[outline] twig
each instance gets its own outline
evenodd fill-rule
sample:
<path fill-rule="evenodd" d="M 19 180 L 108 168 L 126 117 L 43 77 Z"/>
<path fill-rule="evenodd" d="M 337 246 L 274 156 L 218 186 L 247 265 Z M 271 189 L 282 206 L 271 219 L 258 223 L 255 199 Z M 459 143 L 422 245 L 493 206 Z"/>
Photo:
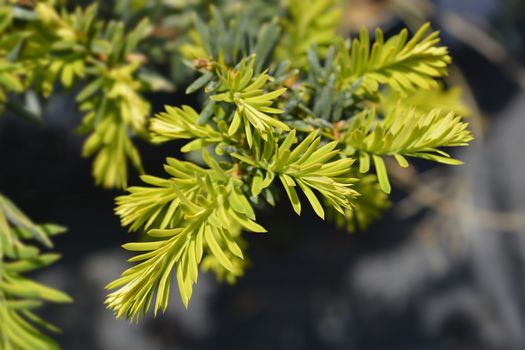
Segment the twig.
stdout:
<path fill-rule="evenodd" d="M 431 209 L 444 216 L 452 218 L 456 218 L 460 217 L 467 222 L 479 225 L 485 228 L 499 231 L 516 232 L 520 233 L 525 232 L 525 208 L 509 212 L 496 212 L 473 207 L 466 203 L 450 196 L 445 193 L 437 191 L 432 188 L 432 183 L 428 184 L 422 183 L 415 172 L 402 169 L 394 165 L 389 167 L 389 173 L 392 177 L 394 183 L 410 193 L 405 201 L 413 201 L 423 206 Z M 463 186 L 459 186 L 458 180 L 451 179 L 447 180 L 459 188 L 466 188 Z M 404 207 L 401 203 L 400 208 Z"/>

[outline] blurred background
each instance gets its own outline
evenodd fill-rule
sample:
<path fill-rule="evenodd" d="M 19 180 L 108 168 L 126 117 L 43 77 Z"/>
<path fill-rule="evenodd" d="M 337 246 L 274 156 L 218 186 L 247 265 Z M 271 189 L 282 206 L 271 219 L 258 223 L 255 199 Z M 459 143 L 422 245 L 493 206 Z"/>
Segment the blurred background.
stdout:
<path fill-rule="evenodd" d="M 462 86 L 466 102 L 473 111 L 469 120 L 477 140 L 458 157 L 467 165 L 453 168 L 430 167 L 426 162 L 414 162 L 420 173 L 400 172 L 393 175 L 395 186 L 392 209 L 366 232 L 351 235 L 319 220 L 311 210 L 297 218 L 284 201 L 275 211 L 259 213 L 261 223 L 271 231 L 266 235 L 247 235 L 252 265 L 236 285 L 218 284 L 210 273 L 201 275 L 188 310 L 183 307 L 175 287 L 168 312 L 156 319 L 149 317 L 138 325 L 118 320 L 104 307 L 104 285 L 118 276 L 125 267 L 126 254 L 119 246 L 131 238 L 113 213 L 113 198 L 120 193 L 95 188 L 91 176 L 90 161 L 79 156 L 83 139 L 73 132 L 81 117 L 75 106 L 73 94 L 56 94 L 46 106 L 47 125 L 39 127 L 8 114 L 0 119 L 0 189 L 37 222 L 55 222 L 68 227 L 68 234 L 56 238 L 56 250 L 64 254 L 61 261 L 34 277 L 68 292 L 76 301 L 71 305 L 52 305 L 43 310 L 44 317 L 64 330 L 58 338 L 64 349 L 94 350 L 235 349 L 357 349 L 362 350 L 525 349 L 525 0 L 350 0 L 347 4 L 342 31 L 349 34 L 363 25 L 372 29 L 378 25 L 391 35 L 405 25 L 414 28 L 427 19 L 442 32 L 444 45 L 449 46 L 454 61 L 449 82 Z M 140 143 L 147 173 L 161 174 L 164 157 L 178 154 L 176 145 L 158 147 Z M 165 104 L 187 104 L 183 86 L 174 93 L 161 93 L 150 96 L 156 112 Z M 124 17 L 127 1 L 118 1 Z"/>

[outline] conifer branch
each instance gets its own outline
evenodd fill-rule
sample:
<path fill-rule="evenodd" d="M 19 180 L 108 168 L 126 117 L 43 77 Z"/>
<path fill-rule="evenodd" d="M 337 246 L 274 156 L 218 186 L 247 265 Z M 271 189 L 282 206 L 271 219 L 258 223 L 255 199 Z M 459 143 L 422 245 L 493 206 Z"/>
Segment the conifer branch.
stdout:
<path fill-rule="evenodd" d="M 85 133 L 91 133 L 82 153 L 86 156 L 97 154 L 92 168 L 96 183 L 106 187 L 126 188 L 129 159 L 138 170 L 142 172 L 140 157 L 131 140 L 132 135 L 145 135 L 146 118 L 149 113 L 149 105 L 139 93 L 148 85 L 146 80 L 142 80 L 137 71 L 142 62 L 135 53 L 139 42 L 148 35 L 150 28 L 147 20 L 140 22 L 130 33 L 125 33 L 123 23 L 101 21 L 96 18 L 98 13 L 96 3 L 84 9 L 78 7 L 71 13 L 45 2 L 37 2 L 33 8 L 23 10 L 27 15 L 19 19 L 20 24 L 13 25 L 13 14 L 21 12 L 16 5 L 0 5 L 0 34 L 5 40 L 0 41 L 0 104 L 4 103 L 8 92 L 21 93 L 30 89 L 38 91 L 47 98 L 59 81 L 65 90 L 83 84 L 83 88 L 77 98 L 81 110 L 87 112 L 80 130 Z"/>
<path fill-rule="evenodd" d="M 37 349 L 59 349 L 58 344 L 40 330 L 43 329 L 49 332 L 59 332 L 59 329 L 43 320 L 33 311 L 47 302 L 64 303 L 71 302 L 71 298 L 62 292 L 26 278 L 24 274 L 47 266 L 58 260 L 60 255 L 51 253 L 42 253 L 38 247 L 30 244 L 29 241 L 36 241 L 43 245 L 49 247 L 53 246 L 49 237 L 61 233 L 66 229 L 55 225 L 36 225 L 8 199 L 0 194 L 0 338 L 0 348 L 28 350 Z"/>
<path fill-rule="evenodd" d="M 156 187 L 133 187 L 129 189 L 130 194 L 117 199 L 118 206 L 116 211 L 121 217 L 123 225 L 131 224 L 131 229 L 144 228 L 155 241 L 139 243 L 131 243 L 124 246 L 127 250 L 142 252 L 129 261 L 140 263 L 124 272 L 121 278 L 108 285 L 108 289 L 120 288 L 107 297 L 107 306 L 115 311 L 117 317 L 140 318 L 141 313 L 147 313 L 156 289 L 155 315 L 159 309 L 165 310 L 168 304 L 171 271 L 175 267 L 179 289 L 183 303 L 186 307 L 192 294 L 192 285 L 197 282 L 199 265 L 204 257 L 211 256 L 218 261 L 223 268 L 235 275 L 240 274 L 237 258 L 243 260 L 243 253 L 236 240 L 241 227 L 248 231 L 265 232 L 264 228 L 254 222 L 255 216 L 253 209 L 239 187 L 239 183 L 232 176 L 222 169 L 218 163 L 205 153 L 204 158 L 210 169 L 203 169 L 191 163 L 170 159 L 164 169 L 173 177 L 167 180 L 143 175 L 143 181 Z"/>
<path fill-rule="evenodd" d="M 211 100 L 218 102 L 234 103 L 236 107 L 227 135 L 234 135 L 240 128 L 244 130 L 247 141 L 250 147 L 253 143 L 253 133 L 252 128 L 255 128 L 260 134 L 263 139 L 267 139 L 267 135 L 272 133 L 275 128 L 284 131 L 291 130 L 286 124 L 273 117 L 272 115 L 280 114 L 284 111 L 277 108 L 271 107 L 275 100 L 285 92 L 287 88 L 283 88 L 270 92 L 266 92 L 262 89 L 271 78 L 265 71 L 258 76 L 254 77 L 254 59 L 253 55 L 250 59 L 242 61 L 237 69 L 233 70 L 225 70 L 220 76 L 221 82 L 221 86 L 218 90 L 218 94 L 211 96 Z"/>
<path fill-rule="evenodd" d="M 349 158 L 332 159 L 340 153 L 337 149 L 338 142 L 332 142 L 321 146 L 321 139 L 316 132 L 311 133 L 293 149 L 291 147 L 295 141 L 296 131 L 292 130 L 283 142 L 279 145 L 272 139 L 262 142 L 259 138 L 255 147 L 255 151 L 251 159 L 239 154 L 233 153 L 232 156 L 248 164 L 263 170 L 254 177 L 251 186 L 252 195 L 256 196 L 272 184 L 273 180 L 278 177 L 286 192 L 295 212 L 299 215 L 301 211 L 301 204 L 295 188 L 300 188 L 306 196 L 317 215 L 324 219 L 324 209 L 319 200 L 313 191 L 319 192 L 327 204 L 341 213 L 346 209 L 351 210 L 351 201 L 357 193 L 350 188 L 356 180 L 348 176 L 353 160 Z"/>
<path fill-rule="evenodd" d="M 383 32 L 378 28 L 375 33 L 375 42 L 371 43 L 368 31 L 363 28 L 360 33 L 359 39 L 354 39 L 349 48 L 344 41 L 340 41 L 338 47 L 340 51 L 339 63 L 341 71 L 340 84 L 344 88 L 348 88 L 357 82 L 360 86 L 356 93 L 374 95 L 382 85 L 386 85 L 405 97 L 416 89 L 429 89 L 439 87 L 437 79 L 447 75 L 447 66 L 452 62 L 446 47 L 437 46 L 440 41 L 438 32 L 433 32 L 427 35 L 431 25 L 427 22 L 408 41 L 408 30 L 404 29 L 398 34 L 385 41 Z"/>
<path fill-rule="evenodd" d="M 470 108 L 464 103 L 461 89 L 457 87 L 446 89 L 440 84 L 437 88 L 427 89 L 420 89 L 413 92 L 410 95 L 403 98 L 402 96 L 391 89 L 386 89 L 382 94 L 380 99 L 381 101 L 377 106 L 379 111 L 384 114 L 388 114 L 393 110 L 400 106 L 404 106 L 405 109 L 415 109 L 417 113 L 427 113 L 433 110 L 439 110 L 445 114 L 453 112 L 464 117 L 469 117 L 471 113 Z"/>
<path fill-rule="evenodd" d="M 327 218 L 332 221 L 339 227 L 345 229 L 350 232 L 363 231 L 367 230 L 371 224 L 379 219 L 385 210 L 389 208 L 391 204 L 386 193 L 381 188 L 375 175 L 371 174 L 359 174 L 359 171 L 354 175 L 358 180 L 352 189 L 359 194 L 351 202 L 352 206 L 351 210 L 345 209 L 343 214 L 333 210 L 327 210 Z"/>
<path fill-rule="evenodd" d="M 158 41 L 150 41 L 151 27 L 146 20 L 134 23 L 98 20 L 96 5 L 70 12 L 43 1 L 17 14 L 17 26 L 13 26 L 13 4 L 0 6 L 0 105 L 5 105 L 9 94 L 18 94 L 32 89 L 48 97 L 58 83 L 67 90 L 82 85 L 77 101 L 85 117 L 79 130 L 88 135 L 82 154 L 94 158 L 93 173 L 97 183 L 105 187 L 127 187 L 128 162 L 143 173 L 140 156 L 131 139 L 136 135 L 155 143 L 184 140 L 183 152 L 199 151 L 205 165 L 168 158 L 165 167 L 168 177 L 140 176 L 145 185 L 130 187 L 127 195 L 117 197 L 117 214 L 130 231 L 145 231 L 148 241 L 125 244 L 124 248 L 137 254 L 129 260 L 135 264 L 107 287 L 111 290 L 106 302 L 118 317 L 138 319 L 150 309 L 166 311 L 172 273 L 176 276 L 182 301 L 187 307 L 201 268 L 213 271 L 218 278 L 232 282 L 243 274 L 246 264 L 242 231 L 265 232 L 256 221 L 254 207 L 263 199 L 272 207 L 282 191 L 298 215 L 302 212 L 301 191 L 319 218 L 328 217 L 349 230 L 364 229 L 389 206 L 387 194 L 391 189 L 384 157 L 394 157 L 403 168 L 409 165 L 406 157 L 417 157 L 444 164 L 461 164 L 441 148 L 465 146 L 473 139 L 461 116 L 468 114 L 455 89 L 445 90 L 441 81 L 451 61 L 447 48 L 439 45 L 439 35 L 426 23 L 410 38 L 406 29 L 387 40 L 378 28 L 373 41 L 365 29 L 351 42 L 335 34 L 342 14 L 340 0 L 288 0 L 284 2 L 252 1 L 233 11 L 220 2 L 210 8 L 209 14 L 187 16 L 176 37 L 174 56 L 197 75 L 185 93 L 199 93 L 203 108 L 167 106 L 148 123 L 149 104 L 141 93 L 169 83 L 143 70 L 147 60 L 168 54 L 164 44 L 148 58 L 139 53 L 143 43 L 154 47 Z M 10 340 L 20 322 L 17 315 L 3 311 L 24 309 L 24 318 L 36 320 L 25 311 L 43 299 L 65 301 L 64 296 L 33 285 L 20 276 L 30 251 L 33 264 L 54 260 L 27 247 L 24 240 L 32 238 L 49 245 L 48 235 L 4 201 L 4 216 L 0 215 L 0 251 L 11 260 L 18 254 L 14 273 L 0 265 L 0 295 L 14 295 L 12 284 L 42 291 L 44 297 L 12 302 L 0 298 L 0 317 L 10 317 L 15 328 L 8 328 Z M 40 338 L 21 347 L 44 348 L 49 342 Z M 148 5 L 142 0 L 135 8 L 149 12 Z M 130 20 L 132 10 L 120 8 Z M 369 174 L 373 167 L 377 175 Z"/>
<path fill-rule="evenodd" d="M 159 143 L 182 139 L 197 139 L 200 149 L 208 144 L 218 143 L 223 140 L 222 135 L 208 124 L 199 125 L 199 114 L 192 108 L 188 106 L 177 107 L 165 106 L 166 111 L 158 114 L 151 120 L 150 127 L 150 131 L 152 136 L 151 140 L 155 143 Z M 187 145 L 183 150 L 188 149 L 196 150 L 191 145 Z"/>
<path fill-rule="evenodd" d="M 371 162 L 373 160 L 382 189 L 386 192 L 390 193 L 390 186 L 382 156 L 393 156 L 401 167 L 409 167 L 405 156 L 421 158 L 449 165 L 460 165 L 461 161 L 451 158 L 449 154 L 438 148 L 447 147 L 467 146 L 469 142 L 473 140 L 471 133 L 467 129 L 468 124 L 462 121 L 461 117 L 453 112 L 443 114 L 440 110 L 435 109 L 427 113 L 419 113 L 414 109 L 405 109 L 401 107 L 396 107 L 381 120 L 377 119 L 375 109 L 365 110 L 353 119 L 344 136 L 344 142 L 348 145 L 350 154 L 359 151 L 360 172 L 365 173 L 369 171 Z"/>
<path fill-rule="evenodd" d="M 289 60 L 295 68 L 304 68 L 307 62 L 307 54 L 311 47 L 315 46 L 320 55 L 324 57 L 330 45 L 334 43 L 342 15 L 342 0 L 287 0 L 286 3 L 287 16 L 282 18 L 283 34 L 275 50 L 275 55 L 277 60 Z"/>
<path fill-rule="evenodd" d="M 457 95 L 443 90 L 438 79 L 444 76 L 450 59 L 446 48 L 438 46 L 437 32 L 426 36 L 429 26 L 423 26 L 408 42 L 406 30 L 385 42 L 379 29 L 373 45 L 365 31 L 349 48 L 340 37 L 332 47 L 327 33 L 334 31 L 335 2 L 307 1 L 314 9 L 331 9 L 323 29 L 317 37 L 310 29 L 295 33 L 289 24 L 301 19 L 292 13 L 304 3 L 289 1 L 289 18 L 283 21 L 269 20 L 255 16 L 252 24 L 247 24 L 241 14 L 227 15 L 218 8 L 211 8 L 211 20 L 207 23 L 196 15 L 190 38 L 180 49 L 189 66 L 199 74 L 196 80 L 188 86 L 187 93 L 201 92 L 204 102 L 200 113 L 189 107 L 169 107 L 152 119 L 150 130 L 153 142 L 188 140 L 183 152 L 201 150 L 208 168 L 169 158 L 165 169 L 172 176 L 168 179 L 146 176 L 141 179 L 151 187 L 131 187 L 128 195 L 117 198 L 117 212 L 124 226 L 130 226 L 130 231 L 145 230 L 153 241 L 125 245 L 126 249 L 141 252 L 130 260 L 138 263 L 107 287 L 115 290 L 108 296 L 107 304 L 119 317 L 138 318 L 149 309 L 155 294 L 154 312 L 166 309 L 170 275 L 174 267 L 183 303 L 187 306 L 197 279 L 199 266 L 214 271 L 218 277 L 232 282 L 242 274 L 245 266 L 241 230 L 260 232 L 264 230 L 255 221 L 253 207 L 262 198 L 272 207 L 282 188 L 297 215 L 302 211 L 300 191 L 320 218 L 328 217 L 349 230 L 364 229 L 389 206 L 387 195 L 390 185 L 383 157 L 394 156 L 401 166 L 409 166 L 405 157 L 419 157 L 447 164 L 460 164 L 439 148 L 466 145 L 472 138 L 459 114 Z M 290 53 L 295 61 L 291 64 L 276 58 L 286 42 L 300 44 L 300 49 Z M 427 95 L 440 97 L 438 106 L 423 101 L 416 89 L 425 89 Z M 303 23 L 315 23 L 316 18 L 305 18 Z M 374 163 L 377 176 L 368 173 Z M 305 35 L 305 43 L 294 42 Z"/>

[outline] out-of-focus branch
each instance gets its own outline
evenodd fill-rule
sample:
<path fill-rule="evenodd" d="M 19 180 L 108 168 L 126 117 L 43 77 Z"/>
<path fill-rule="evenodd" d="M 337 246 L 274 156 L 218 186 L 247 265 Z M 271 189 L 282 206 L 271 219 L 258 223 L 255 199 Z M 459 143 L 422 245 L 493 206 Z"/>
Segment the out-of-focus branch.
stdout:
<path fill-rule="evenodd" d="M 418 207 L 426 207 L 431 209 L 441 215 L 454 220 L 458 218 L 467 222 L 475 224 L 485 228 L 500 231 L 525 233 L 525 208 L 516 210 L 512 212 L 499 212 L 482 209 L 469 205 L 468 201 L 461 198 L 461 190 L 468 191 L 467 187 L 457 179 L 445 178 L 442 175 L 433 180 L 421 182 L 417 173 L 412 169 L 403 169 L 394 164 L 390 164 L 389 173 L 392 179 L 395 184 L 409 193 L 407 197 L 398 204 L 398 211 L 403 215 L 409 215 L 415 211 L 412 203 L 418 204 Z M 438 187 L 443 190 L 445 180 L 449 185 L 449 191 L 438 191 L 433 188 Z M 453 188 L 455 196 L 451 193 Z M 439 182 L 439 186 L 437 186 L 436 180 Z"/>
<path fill-rule="evenodd" d="M 417 26 L 429 18 L 437 18 L 442 25 L 448 32 L 467 46 L 475 50 L 488 60 L 500 68 L 508 77 L 512 79 L 523 89 L 525 89 L 525 70 L 509 53 L 507 49 L 485 30 L 463 17 L 450 11 L 441 11 L 432 3 L 428 0 L 391 0 L 392 9 L 405 19 L 408 25 Z"/>

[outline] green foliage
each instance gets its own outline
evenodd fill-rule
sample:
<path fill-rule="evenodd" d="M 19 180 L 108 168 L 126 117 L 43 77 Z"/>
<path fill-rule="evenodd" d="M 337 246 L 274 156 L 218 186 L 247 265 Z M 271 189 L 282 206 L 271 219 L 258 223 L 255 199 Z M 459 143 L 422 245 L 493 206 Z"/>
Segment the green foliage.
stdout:
<path fill-rule="evenodd" d="M 131 243 L 124 246 L 127 250 L 142 252 L 129 261 L 139 263 L 125 272 L 121 278 L 110 284 L 108 288 L 121 288 L 107 296 L 107 305 L 116 311 L 117 316 L 140 317 L 140 312 L 148 312 L 156 289 L 155 313 L 160 309 L 165 310 L 168 303 L 171 271 L 177 263 L 177 278 L 179 289 L 183 301 L 186 307 L 192 294 L 192 286 L 198 279 L 198 265 L 205 256 L 212 255 L 225 270 L 238 275 L 238 269 L 232 261 L 233 256 L 243 260 L 242 250 L 236 241 L 241 227 L 249 231 L 258 232 L 265 232 L 264 228 L 255 223 L 255 214 L 252 207 L 240 189 L 242 183 L 232 173 L 232 169 L 225 169 L 205 152 L 203 157 L 210 169 L 202 168 L 192 163 L 180 161 L 172 158 L 168 159 L 165 169 L 171 176 L 168 180 L 144 175 L 141 180 L 155 187 L 130 187 L 130 195 L 117 198 L 118 207 L 116 212 L 121 216 L 123 225 L 131 224 L 131 230 L 142 228 L 156 240 L 149 242 Z"/>
<path fill-rule="evenodd" d="M 64 232 L 64 228 L 54 225 L 36 225 L 7 198 L 0 194 L 0 339 L 0 348 L 8 350 L 59 349 L 58 345 L 39 329 L 43 329 L 52 332 L 59 332 L 57 328 L 41 319 L 34 311 L 46 302 L 64 303 L 71 302 L 71 298 L 64 293 L 41 284 L 24 277 L 24 274 L 47 266 L 58 260 L 60 255 L 51 253 L 44 253 L 36 246 L 27 241 L 36 241 L 49 248 L 52 244 L 49 237 Z"/>
<path fill-rule="evenodd" d="M 260 73 L 262 65 L 269 59 L 272 49 L 277 42 L 281 31 L 276 20 L 269 19 L 271 15 L 278 14 L 278 10 L 268 12 L 261 9 L 261 2 L 255 1 L 250 5 L 243 5 L 240 10 L 232 13 L 226 13 L 213 6 L 210 8 L 211 20 L 206 25 L 200 17 L 194 16 L 194 28 L 189 31 L 187 41 L 180 46 L 179 51 L 186 60 L 193 60 L 194 67 L 204 73 L 212 68 L 212 62 L 221 65 L 234 66 L 244 57 L 248 58 L 250 52 L 255 55 L 254 69 L 256 74 Z"/>
<path fill-rule="evenodd" d="M 229 250 L 224 251 L 224 252 L 231 263 L 230 269 L 226 269 L 221 263 L 213 254 L 209 254 L 203 257 L 200 267 L 205 272 L 210 271 L 214 273 L 218 281 L 222 282 L 224 281 L 230 284 L 234 284 L 239 277 L 243 276 L 245 270 L 249 264 L 248 258 L 243 255 L 242 258 L 236 255 Z M 241 235 L 242 231 L 240 226 L 238 229 L 230 232 L 230 234 L 242 251 L 246 249 L 247 244 Z"/>
<path fill-rule="evenodd" d="M 359 195 L 353 200 L 351 209 L 345 209 L 343 214 L 330 209 L 327 214 L 330 220 L 334 222 L 338 227 L 343 228 L 351 232 L 359 231 L 364 231 L 375 221 L 379 219 L 384 211 L 389 208 L 391 204 L 388 199 L 388 195 L 382 190 L 375 175 L 371 174 L 360 175 L 358 173 L 355 178 L 359 177 L 359 181 L 355 183 L 354 189 Z"/>
<path fill-rule="evenodd" d="M 150 80 L 137 73 L 143 61 L 142 56 L 135 54 L 139 42 L 150 33 L 150 26 L 146 20 L 139 23 L 132 31 L 125 33 L 123 24 L 115 21 L 104 22 L 97 19 L 97 6 L 93 5 L 83 10 L 77 7 L 71 14 L 62 7 L 46 2 L 37 2 L 33 8 L 25 8 L 15 5 L 0 5 L 0 103 L 5 102 L 7 92 L 20 93 L 32 89 L 46 96 L 51 94 L 59 81 L 64 89 L 72 89 L 80 85 L 84 86 L 77 97 L 80 110 L 86 112 L 82 125 L 79 129 L 82 133 L 91 133 L 86 142 L 83 152 L 84 156 L 96 155 L 93 167 L 93 174 L 97 183 L 105 187 L 125 188 L 127 181 L 127 159 L 142 172 L 140 157 L 131 140 L 132 135 L 146 135 L 146 118 L 149 113 L 149 105 L 139 93 L 151 87 Z"/>
<path fill-rule="evenodd" d="M 461 96 L 462 92 L 460 88 L 454 87 L 447 90 L 440 83 L 440 87 L 429 89 L 420 89 L 413 92 L 408 96 L 404 98 L 391 89 L 386 90 L 378 107 L 381 108 L 383 113 L 389 113 L 400 105 L 410 108 L 414 108 L 418 113 L 424 113 L 439 109 L 443 113 L 453 112 L 458 115 L 465 116 L 471 115 L 469 109 L 462 100 Z"/>
<path fill-rule="evenodd" d="M 11 12 L 6 7 L 0 7 L 0 84 L 0 108 L 3 108 L 7 98 L 6 94 L 10 92 L 17 93 L 22 92 L 24 88 L 21 80 L 22 66 L 8 57 L 8 52 L 2 44 L 8 41 L 17 41 L 21 39 L 21 33 L 15 34 L 11 37 L 5 37 L 6 30 L 12 23 L 13 17 Z"/>
<path fill-rule="evenodd" d="M 82 128 L 84 130 L 93 130 L 84 145 L 83 156 L 91 156 L 96 153 L 93 168 L 93 173 L 97 183 L 105 187 L 125 187 L 127 178 L 127 163 L 125 159 L 129 159 L 136 169 L 142 172 L 141 158 L 129 136 L 130 130 L 135 133 L 145 133 L 146 117 L 149 112 L 149 104 L 140 97 L 137 92 L 142 85 L 133 79 L 133 74 L 137 67 L 137 64 L 130 64 L 119 68 L 115 68 L 109 71 L 105 69 L 101 70 L 98 77 L 81 91 L 77 98 L 81 110 L 86 112 Z M 95 88 L 106 92 L 106 94 L 89 95 Z"/>
<path fill-rule="evenodd" d="M 82 86 L 76 100 L 85 115 L 79 131 L 89 134 L 82 154 L 95 157 L 93 171 L 97 183 L 105 187 L 127 187 L 128 161 L 143 174 L 140 157 L 131 137 L 137 135 L 155 144 L 184 140 L 181 151 L 191 154 L 192 162 L 168 158 L 165 168 L 169 178 L 141 175 L 146 186 L 128 187 L 128 194 L 118 197 L 116 212 L 123 226 L 148 233 L 148 241 L 127 244 L 123 247 L 138 254 L 128 260 L 135 264 L 108 286 L 107 306 L 118 316 L 137 320 L 150 309 L 166 311 L 172 273 L 176 276 L 182 301 L 187 307 L 201 268 L 213 271 L 219 279 L 234 282 L 246 270 L 245 246 L 241 231 L 266 232 L 256 221 L 255 208 L 274 206 L 279 197 L 287 198 L 296 214 L 302 213 L 304 199 L 321 219 L 327 217 L 349 230 L 366 229 L 389 205 L 387 194 L 391 189 L 385 157 L 394 157 L 403 168 L 410 165 L 405 157 L 416 157 L 450 165 L 461 164 L 441 148 L 465 146 L 473 139 L 462 116 L 468 113 L 456 88 L 445 90 L 443 81 L 451 61 L 447 48 L 439 45 L 439 34 L 425 24 L 410 38 L 407 29 L 387 40 L 378 28 L 373 40 L 364 28 L 353 41 L 336 34 L 343 11 L 340 0 L 238 1 L 234 0 L 177 2 L 165 1 L 122 0 L 104 4 L 103 10 L 119 14 L 124 21 L 98 21 L 96 5 L 68 12 L 64 6 L 44 1 L 29 9 L 3 2 L 0 6 L 0 104 L 9 102 L 9 94 L 33 90 L 48 96 L 59 82 L 66 90 Z M 201 108 L 165 106 L 165 111 L 148 120 L 150 107 L 141 93 L 172 86 L 145 66 L 151 61 L 168 65 L 178 81 L 194 73 L 196 79 L 185 89 L 187 94 L 198 93 Z M 153 25 L 140 18 L 154 18 Z M 189 13 L 197 8 L 202 17 Z"/>
<path fill-rule="evenodd" d="M 286 192 L 295 212 L 299 215 L 301 211 L 301 204 L 296 190 L 297 186 L 302 190 L 314 210 L 319 217 L 324 219 L 324 209 L 313 190 L 319 192 L 327 204 L 341 213 L 351 209 L 351 201 L 356 193 L 350 187 L 356 180 L 348 175 L 353 160 L 349 158 L 341 158 L 331 161 L 335 157 L 341 152 L 337 150 L 338 142 L 334 141 L 321 146 L 321 139 L 315 131 L 306 137 L 295 148 L 290 149 L 296 138 L 296 131 L 292 130 L 279 146 L 273 139 L 266 140 L 263 145 L 258 138 L 252 155 L 232 153 L 231 156 L 239 160 L 243 163 L 258 169 L 252 180 L 251 187 L 251 194 L 255 197 L 271 185 L 277 175 Z"/>
<path fill-rule="evenodd" d="M 189 144 L 181 149 L 184 151 L 193 150 L 196 146 L 199 149 L 206 145 L 216 143 L 222 141 L 222 135 L 207 124 L 199 124 L 199 114 L 192 108 L 188 106 L 182 106 L 182 108 L 177 108 L 166 106 L 166 112 L 159 113 L 151 122 L 150 126 L 151 138 L 152 142 L 159 143 L 175 140 L 184 139 L 196 139 L 197 143 L 195 145 Z"/>
<path fill-rule="evenodd" d="M 368 31 L 361 29 L 360 37 L 353 40 L 349 51 L 347 43 L 340 41 L 339 50 L 345 53 L 339 56 L 339 63 L 341 71 L 340 83 L 343 88 L 348 87 L 359 81 L 358 94 L 375 94 L 381 85 L 386 85 L 401 95 L 406 96 L 414 90 L 436 88 L 440 85 L 436 79 L 447 75 L 447 67 L 451 60 L 446 47 L 438 47 L 439 41 L 438 32 L 427 34 L 431 25 L 427 23 L 420 28 L 409 41 L 408 38 L 408 30 L 404 29 L 398 34 L 385 41 L 383 33 L 379 28 L 375 33 L 375 43 L 371 43 Z"/>
<path fill-rule="evenodd" d="M 384 119 L 378 120 L 375 109 L 366 109 L 355 117 L 348 126 L 348 130 L 344 135 L 344 140 L 348 147 L 347 152 L 352 155 L 359 150 L 360 172 L 365 173 L 369 171 L 371 160 L 373 160 L 381 187 L 388 194 L 391 188 L 382 156 L 393 156 L 401 167 L 409 167 L 405 156 L 427 159 L 440 163 L 451 165 L 463 164 L 461 161 L 451 158 L 449 154 L 437 148 L 442 147 L 466 146 L 473 139 L 467 128 L 468 124 L 462 121 L 461 117 L 453 112 L 445 114 L 436 108 L 427 113 L 418 112 L 414 109 L 407 109 L 399 107 L 389 112 Z"/>
<path fill-rule="evenodd" d="M 266 72 L 259 75 L 254 79 L 253 59 L 243 60 L 237 69 L 229 69 L 220 73 L 221 85 L 217 90 L 219 94 L 210 97 L 212 101 L 220 101 L 235 104 L 236 108 L 231 124 L 228 130 L 228 135 L 232 136 L 243 126 L 247 142 L 251 148 L 253 141 L 253 134 L 252 127 L 258 131 L 263 139 L 267 140 L 267 135 L 272 133 L 275 128 L 284 131 L 290 130 L 288 126 L 275 118 L 271 115 L 282 114 L 283 110 L 271 107 L 275 100 L 285 92 L 287 88 L 282 88 L 277 90 L 265 93 L 263 89 L 270 78 Z"/>
<path fill-rule="evenodd" d="M 329 46 L 334 43 L 336 37 L 336 31 L 340 24 L 340 20 L 342 16 L 342 0 L 327 0 L 323 1 L 313 0 L 287 0 L 286 5 L 288 12 L 288 16 L 282 18 L 283 35 L 275 52 L 276 60 L 290 60 L 295 67 L 304 68 L 307 63 L 307 54 L 313 44 L 323 57 Z"/>
<path fill-rule="evenodd" d="M 107 304 L 118 316 L 137 319 L 149 310 L 155 297 L 154 312 L 167 309 L 171 274 L 175 273 L 183 303 L 187 306 L 200 268 L 214 271 L 218 278 L 232 282 L 243 273 L 245 265 L 241 230 L 256 232 L 266 231 L 256 222 L 254 207 L 274 206 L 282 191 L 297 214 L 302 212 L 304 198 L 320 218 L 328 217 L 349 230 L 366 229 L 389 205 L 387 194 L 390 190 L 384 156 L 394 156 L 402 166 L 408 166 L 405 156 L 417 157 L 447 164 L 460 164 L 439 148 L 466 145 L 472 138 L 459 114 L 458 94 L 444 90 L 437 79 L 446 75 L 446 67 L 450 60 L 446 48 L 436 46 L 439 41 L 437 33 L 426 34 L 429 28 L 426 24 L 408 41 L 406 30 L 384 43 L 380 30 L 373 45 L 364 30 L 349 48 L 341 38 L 334 37 L 337 2 L 318 1 L 289 1 L 280 20 L 256 15 L 248 25 L 242 11 L 234 15 L 212 6 L 209 23 L 196 16 L 189 40 L 180 49 L 187 62 L 199 75 L 187 89 L 187 93 L 201 92 L 203 106 L 199 113 L 189 106 L 167 108 L 152 119 L 150 128 L 152 142 L 185 141 L 182 152 L 194 152 L 191 159 L 202 159 L 206 167 L 194 163 L 168 158 L 165 170 L 171 177 L 167 179 L 149 176 L 141 176 L 148 187 L 130 187 L 127 195 L 118 197 L 116 212 L 124 226 L 129 226 L 131 231 L 144 230 L 151 238 L 146 242 L 127 244 L 123 247 L 138 254 L 129 260 L 137 263 L 111 284 Z M 438 107 L 420 96 L 425 94 L 441 97 Z M 289 56 L 293 63 L 283 59 L 282 45 L 294 47 Z M 306 6 L 313 16 L 300 17 L 298 10 Z M 378 176 L 368 174 L 373 160 Z M 315 15 L 326 10 L 326 17 Z M 300 20 L 302 28 L 292 26 Z M 392 94 L 397 95 L 397 103 L 393 103 Z"/>
<path fill-rule="evenodd" d="M 190 76 L 181 57 L 181 52 L 188 54 L 194 46 L 194 39 L 200 34 L 194 30 L 192 17 L 194 13 L 198 13 L 205 20 L 214 19 L 213 23 L 205 26 L 211 30 L 211 35 L 219 37 L 212 45 L 230 45 L 230 49 L 224 52 L 229 55 L 232 53 L 231 46 L 238 45 L 242 37 L 238 35 L 228 36 L 231 34 L 249 32 L 256 35 L 259 28 L 257 24 L 264 20 L 280 15 L 283 10 L 279 5 L 279 0 L 252 0 L 248 2 L 241 0 L 158 0 L 154 1 L 142 0 L 119 0 L 107 3 L 108 8 L 114 4 L 114 12 L 124 19 L 127 27 L 133 27 L 139 18 L 149 18 L 154 27 L 151 35 L 143 46 L 143 50 L 148 53 L 148 59 L 158 64 L 169 67 L 171 79 L 176 83 L 184 84 Z M 221 10 L 220 18 L 215 15 L 219 13 L 207 11 L 214 6 Z M 232 29 L 228 34 L 224 33 L 226 28 Z M 235 16 L 235 23 L 229 19 Z M 199 58 L 207 55 L 197 54 Z"/>

